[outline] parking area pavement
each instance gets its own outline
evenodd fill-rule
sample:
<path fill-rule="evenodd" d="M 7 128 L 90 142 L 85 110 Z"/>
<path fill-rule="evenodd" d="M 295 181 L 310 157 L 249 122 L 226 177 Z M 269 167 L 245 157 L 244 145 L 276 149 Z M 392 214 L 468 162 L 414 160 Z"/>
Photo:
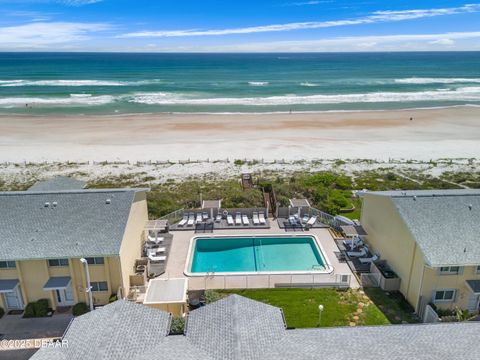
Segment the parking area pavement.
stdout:
<path fill-rule="evenodd" d="M 22 318 L 22 315 L 4 315 L 0 320 L 0 340 L 23 339 L 31 339 L 48 338 L 61 337 L 64 333 L 73 317 L 71 314 L 61 313 L 63 314 L 55 314 L 51 317 L 39 318 Z"/>

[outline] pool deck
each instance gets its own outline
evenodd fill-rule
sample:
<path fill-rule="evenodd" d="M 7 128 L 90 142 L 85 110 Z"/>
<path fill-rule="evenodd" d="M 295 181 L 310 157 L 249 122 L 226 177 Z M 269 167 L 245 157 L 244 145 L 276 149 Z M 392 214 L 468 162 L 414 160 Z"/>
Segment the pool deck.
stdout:
<path fill-rule="evenodd" d="M 303 232 L 296 232 L 296 235 L 314 235 L 318 238 L 325 256 L 334 270 L 332 274 L 318 273 L 320 274 L 284 275 L 270 275 L 266 274 L 250 275 L 226 275 L 214 274 L 210 276 L 189 277 L 189 290 L 197 290 L 209 288 L 215 289 L 232 288 L 258 288 L 273 287 L 276 282 L 285 286 L 291 283 L 301 283 L 305 284 L 312 283 L 325 285 L 337 283 L 340 276 L 347 275 L 350 277 L 350 288 L 358 288 L 359 284 L 350 269 L 347 263 L 340 263 L 334 253 L 340 251 L 327 228 L 314 228 L 309 231 Z M 184 273 L 189 248 L 192 237 L 200 235 L 192 231 L 176 231 L 172 232 L 173 238 L 164 273 L 160 278 L 182 278 L 187 277 Z M 292 233 L 287 232 L 279 227 L 277 222 L 270 219 L 270 229 L 260 228 L 217 230 L 208 235 L 240 235 L 261 234 L 270 235 L 277 234 L 287 235 Z"/>

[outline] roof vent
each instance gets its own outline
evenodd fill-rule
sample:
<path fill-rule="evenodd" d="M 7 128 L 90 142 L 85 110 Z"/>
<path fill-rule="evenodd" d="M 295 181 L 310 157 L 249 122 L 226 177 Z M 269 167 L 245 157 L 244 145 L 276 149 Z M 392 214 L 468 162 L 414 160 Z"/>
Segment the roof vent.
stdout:
<path fill-rule="evenodd" d="M 49 202 L 45 202 L 44 205 L 44 207 L 48 208 L 50 205 L 50 203 Z"/>
<path fill-rule="evenodd" d="M 468 206 L 469 210 L 472 210 L 473 206 L 474 205 L 470 204 Z"/>
<path fill-rule="evenodd" d="M 111 204 L 111 199 L 109 198 L 106 199 L 106 204 Z"/>
<path fill-rule="evenodd" d="M 417 196 L 415 194 L 413 197 L 414 202 L 415 201 L 417 200 Z"/>
<path fill-rule="evenodd" d="M 52 205 L 53 207 L 57 207 L 58 203 L 57 202 L 53 202 Z"/>

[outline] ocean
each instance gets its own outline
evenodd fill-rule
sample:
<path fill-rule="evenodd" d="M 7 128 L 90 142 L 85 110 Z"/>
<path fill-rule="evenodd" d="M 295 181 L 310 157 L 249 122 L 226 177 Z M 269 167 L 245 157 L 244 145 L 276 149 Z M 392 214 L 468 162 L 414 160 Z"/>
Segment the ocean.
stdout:
<path fill-rule="evenodd" d="M 309 112 L 324 111 L 379 110 L 453 106 L 470 104 L 480 106 L 480 52 L 438 52 L 434 53 L 344 53 L 274 54 L 140 54 L 96 53 L 0 53 L 0 114 L 95 114 L 171 112 L 176 113 Z"/>

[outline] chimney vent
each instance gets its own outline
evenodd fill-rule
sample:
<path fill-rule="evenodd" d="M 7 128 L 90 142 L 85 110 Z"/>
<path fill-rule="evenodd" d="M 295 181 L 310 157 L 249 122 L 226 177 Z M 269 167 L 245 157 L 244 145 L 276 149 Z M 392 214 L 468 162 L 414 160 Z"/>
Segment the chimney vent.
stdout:
<path fill-rule="evenodd" d="M 50 205 L 50 203 L 49 202 L 45 202 L 44 205 L 44 207 L 48 208 Z"/>
<path fill-rule="evenodd" d="M 111 204 L 111 199 L 109 198 L 106 199 L 106 204 Z"/>

